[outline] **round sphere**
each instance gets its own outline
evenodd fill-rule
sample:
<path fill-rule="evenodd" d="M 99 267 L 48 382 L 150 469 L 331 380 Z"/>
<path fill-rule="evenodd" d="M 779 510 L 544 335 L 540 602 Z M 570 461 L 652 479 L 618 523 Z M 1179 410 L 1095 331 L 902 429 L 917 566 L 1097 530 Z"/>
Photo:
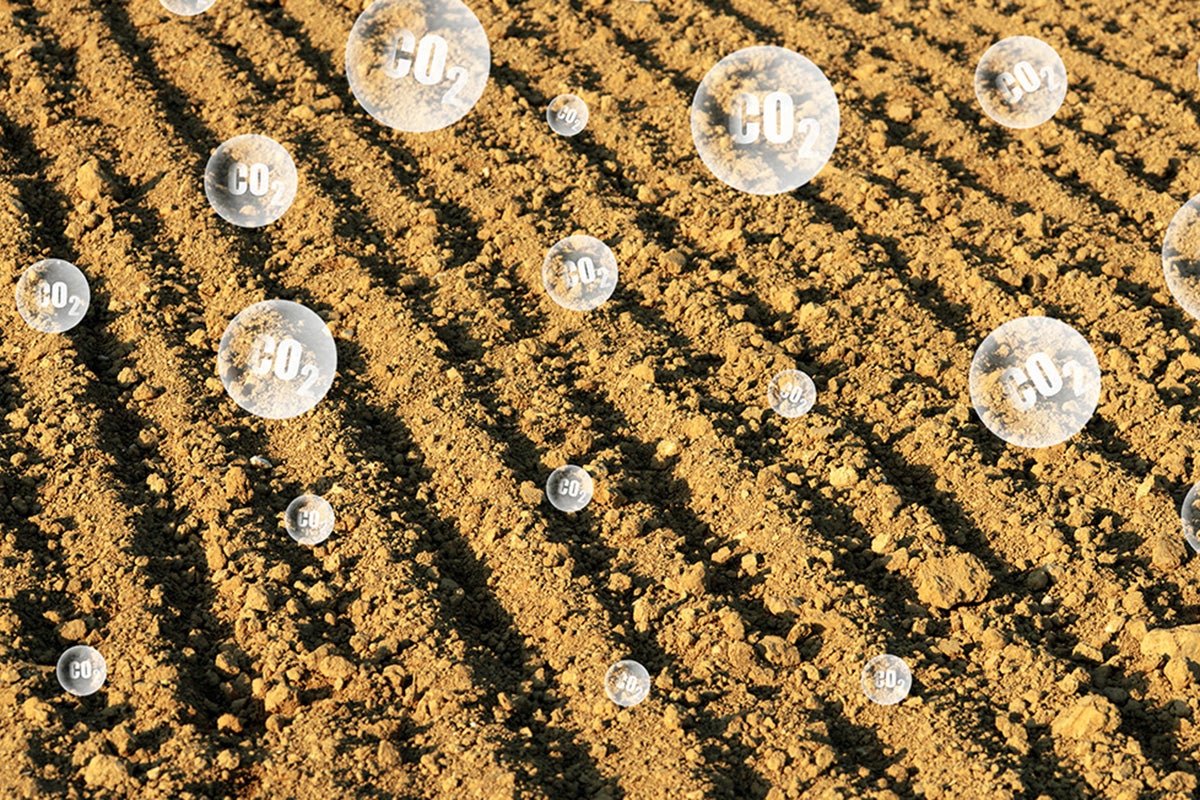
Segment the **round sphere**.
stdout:
<path fill-rule="evenodd" d="M 100 653 L 90 646 L 78 645 L 69 648 L 61 655 L 57 663 L 57 678 L 63 689 L 71 694 L 78 696 L 88 696 L 99 690 L 105 682 L 107 674 L 106 662 Z"/>
<path fill-rule="evenodd" d="M 981 343 L 974 356 L 969 374 L 970 394 L 975 411 L 988 429 L 1006 442 L 1024 447 L 1046 447 L 1065 441 L 1082 429 L 1091 418 L 1100 399 L 1101 377 L 1098 361 L 1086 340 L 1069 325 L 1050 317 L 1022 317 L 1005 323 L 994 331 Z"/>
<path fill-rule="evenodd" d="M 546 497 L 554 508 L 566 512 L 575 512 L 581 510 L 589 504 L 593 496 L 594 486 L 589 474 L 581 467 L 573 465 L 566 465 L 553 470 L 546 483 Z"/>
<path fill-rule="evenodd" d="M 331 385 L 337 368 L 337 353 L 334 340 L 323 320 L 306 307 L 292 301 L 272 300 L 254 304 L 237 315 L 225 330 L 219 346 L 218 371 L 227 393 L 239 406 L 257 416 L 272 419 L 290 418 L 310 410 L 324 397 Z"/>
<path fill-rule="evenodd" d="M 16 289 L 16 305 L 21 316 L 30 327 L 45 333 L 62 333 L 75 327 L 83 318 L 90 304 L 90 289 L 86 277 L 75 265 L 64 260 L 53 258 L 37 262 L 24 271 L 18 281 Z"/>
<path fill-rule="evenodd" d="M 234 137 L 221 144 L 209 158 L 205 171 L 205 190 L 207 198 L 214 209 L 223 219 L 238 226 L 251 228 L 262 227 L 279 219 L 290 207 L 297 191 L 298 177 L 294 162 L 285 148 L 273 139 L 262 135 L 246 134 Z"/>
<path fill-rule="evenodd" d="M 767 393 L 770 406 L 774 411 L 787 418 L 799 417 L 809 412 L 815 403 L 817 391 L 811 377 L 801 370 L 784 370 L 775 375 L 770 382 Z"/>
<path fill-rule="evenodd" d="M 216 0 L 160 0 L 161 4 L 168 10 L 176 14 L 190 16 L 197 15 L 207 10 L 215 4 Z"/>
<path fill-rule="evenodd" d="M 1174 215 L 1165 234 L 1161 251 L 1164 275 L 1169 289 L 1176 301 L 1187 313 L 1195 318 L 1200 318 L 1200 193 L 1186 202 Z"/>
<path fill-rule="evenodd" d="M 362 12 L 353 26 L 346 46 L 345 67 L 351 90 L 362 107 L 382 124 L 406 132 L 426 132 L 441 129 L 459 120 L 471 110 L 485 89 L 490 69 L 490 46 L 484 29 L 472 11 L 459 0 L 376 0 Z"/>
<path fill-rule="evenodd" d="M 893 705 L 901 701 L 908 695 L 912 685 L 912 677 L 910 669 L 901 658 L 887 653 L 870 659 L 864 667 L 861 677 L 862 690 L 870 700 L 881 705 Z"/>
<path fill-rule="evenodd" d="M 631 660 L 621 660 L 612 665 L 606 673 L 604 681 L 606 694 L 610 700 L 622 707 L 630 707 L 638 704 L 646 698 L 649 692 L 651 683 L 649 674 L 645 667 L 638 662 Z"/>
<path fill-rule="evenodd" d="M 293 499 L 285 511 L 285 525 L 290 536 L 296 541 L 305 545 L 318 545 L 325 541 L 332 533 L 335 522 L 335 515 L 332 506 L 323 498 L 317 495 L 306 494 Z"/>
<path fill-rule="evenodd" d="M 833 88 L 820 69 L 805 57 L 781 47 L 759 46 L 739 50 L 723 59 L 706 74 L 696 91 L 691 108 L 691 129 L 695 145 L 703 162 L 718 179 L 741 191 L 762 196 L 791 191 L 808 183 L 826 165 L 836 146 L 840 124 L 840 110 Z"/>
<path fill-rule="evenodd" d="M 550 248 L 544 260 L 542 271 L 543 284 L 547 292 L 556 303 L 566 309 L 576 311 L 588 311 L 596 308 L 608 300 L 616 289 L 618 275 L 618 267 L 616 259 L 610 248 L 602 241 L 586 235 L 575 235 L 560 240 Z"/>
<path fill-rule="evenodd" d="M 1200 538 L 1197 534 L 1197 524 L 1200 520 L 1200 483 L 1192 486 L 1186 495 L 1181 510 L 1182 529 L 1185 539 L 1194 552 L 1200 553 Z"/>
<path fill-rule="evenodd" d="M 586 127 L 589 117 L 589 112 L 586 103 L 576 95 L 564 94 L 554 98 L 548 106 L 546 112 L 546 118 L 552 130 L 557 134 L 568 137 L 576 135 Z"/>
<path fill-rule="evenodd" d="M 976 96 L 985 113 L 996 122 L 1007 127 L 1021 129 L 1034 127 L 1050 119 L 1061 107 L 1067 91 L 1067 74 L 1062 60 L 1051 46 L 1036 38 L 1025 36 L 1016 36 L 1001 40 L 990 47 L 979 61 L 974 78 Z"/>

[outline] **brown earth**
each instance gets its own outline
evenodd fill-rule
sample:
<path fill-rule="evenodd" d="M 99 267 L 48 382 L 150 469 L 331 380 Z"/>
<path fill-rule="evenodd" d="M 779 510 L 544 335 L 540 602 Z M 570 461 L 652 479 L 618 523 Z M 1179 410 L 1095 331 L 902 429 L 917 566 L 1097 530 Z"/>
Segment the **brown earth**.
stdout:
<path fill-rule="evenodd" d="M 9 280 L 46 255 L 74 260 L 90 277 L 94 300 L 84 324 L 65 336 L 35 334 L 8 307 L 0 347 L 0 796 L 724 798 L 841 797 L 1191 797 L 1197 788 L 1199 626 L 1196 559 L 1185 556 L 1176 507 L 1200 471 L 1193 445 L 1200 332 L 1168 295 L 1157 255 L 1167 221 L 1200 186 L 1196 4 L 1184 0 L 1009 3 L 721 0 L 472 2 L 494 45 L 491 82 L 472 114 L 443 132 L 403 136 L 379 126 L 352 101 L 341 59 L 358 0 L 223 0 L 199 18 L 173 17 L 155 1 L 0 0 L 0 248 Z M 709 176 L 692 147 L 687 114 L 694 86 L 722 55 L 760 42 L 791 47 L 823 66 L 841 99 L 842 135 L 833 160 L 811 185 L 780 198 L 740 195 Z M 1105 373 L 1094 420 L 1069 443 L 1035 452 L 1006 446 L 981 426 L 968 404 L 967 371 L 975 346 L 1004 320 L 1030 313 L 1054 314 L 1088 337 Z M 268 296 L 299 300 L 326 317 L 339 343 L 340 373 L 329 396 L 309 415 L 279 423 L 252 418 L 229 401 L 215 373 L 216 343 L 233 314 Z M 201 188 L 204 163 L 217 143 L 248 131 L 285 142 L 302 173 L 296 207 L 265 230 L 236 230 L 210 211 Z M 1055 120 L 1027 132 L 1004 130 L 980 115 L 971 86 L 976 59 L 996 39 L 1023 32 L 1048 40 L 1064 57 L 1072 87 Z M 587 315 L 562 311 L 542 293 L 539 268 L 547 246 L 576 231 L 609 241 L 623 270 L 614 299 Z M 315 550 L 296 546 L 280 528 L 286 502 L 306 490 L 326 495 L 340 514 L 333 538 Z M 64 694 L 52 674 L 59 652 L 78 640 L 100 648 L 111 669 L 105 689 L 86 699 Z M 871 705 L 858 686 L 864 660 L 886 650 L 907 659 L 916 680 L 912 696 L 893 708 Z M 599 486 L 593 505 L 571 519 L 552 510 L 540 494 L 548 470 L 570 460 L 588 466 Z M 765 409 L 765 381 L 791 365 L 813 373 L 821 395 L 809 416 L 787 422 Z M 643 705 L 619 711 L 600 689 L 606 666 L 627 655 L 649 667 L 655 687 Z M 570 90 L 591 105 L 589 129 L 570 141 L 551 134 L 542 115 L 549 98 Z"/>

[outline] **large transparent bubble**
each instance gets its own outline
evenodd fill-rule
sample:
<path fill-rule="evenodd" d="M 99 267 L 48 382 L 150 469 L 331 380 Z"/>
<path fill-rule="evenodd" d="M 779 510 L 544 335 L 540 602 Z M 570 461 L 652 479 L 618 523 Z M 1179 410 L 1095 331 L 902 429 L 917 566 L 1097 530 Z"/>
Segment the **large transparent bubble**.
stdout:
<path fill-rule="evenodd" d="M 864 667 L 861 677 L 861 686 L 867 697 L 874 702 L 883 705 L 893 705 L 901 701 L 908 695 L 912 685 L 911 671 L 903 659 L 888 653 L 871 658 Z"/>
<path fill-rule="evenodd" d="M 768 387 L 768 401 L 772 409 L 786 418 L 796 418 L 809 412 L 815 404 L 817 394 L 815 386 L 810 376 L 799 370 L 783 370 L 773 377 Z"/>
<path fill-rule="evenodd" d="M 16 305 L 21 316 L 30 327 L 45 333 L 61 333 L 73 328 L 81 322 L 90 304 L 90 289 L 86 277 L 75 265 L 62 259 L 52 258 L 37 262 L 24 271 L 18 281 L 16 289 Z"/>
<path fill-rule="evenodd" d="M 1161 252 L 1164 275 L 1169 289 L 1176 301 L 1192 317 L 1200 319 L 1200 193 L 1186 202 L 1174 215 L 1165 234 Z"/>
<path fill-rule="evenodd" d="M 1034 127 L 1050 119 L 1061 107 L 1067 91 L 1067 74 L 1062 60 L 1052 47 L 1039 39 L 1027 36 L 1015 36 L 998 41 L 984 53 L 977 66 L 974 81 L 976 95 L 985 113 L 996 122 L 1007 127 L 1021 129 Z"/>
<path fill-rule="evenodd" d="M 606 302 L 614 292 L 618 277 L 618 264 L 611 250 L 604 242 L 587 235 L 574 235 L 561 240 L 551 247 L 544 260 L 542 274 L 544 287 L 555 302 L 568 310 L 585 311 L 594 309 Z"/>
<path fill-rule="evenodd" d="M 818 67 L 802 55 L 780 47 L 758 46 L 737 51 L 723 59 L 706 74 L 695 94 L 691 110 L 691 127 L 695 145 L 705 165 L 721 180 L 740 191 L 768 196 L 793 190 L 809 182 L 822 169 L 832 155 L 838 139 L 840 120 L 838 100 L 829 81 Z"/>
<path fill-rule="evenodd" d="M 971 399 L 976 412 L 987 428 L 1006 442 L 1024 447 L 1047 447 L 1064 441 L 1079 432 L 1091 418 L 1099 401 L 1101 382 L 1099 364 L 1088 342 L 1069 325 L 1050 317 L 1023 317 L 1005 323 L 989 335 L 977 349 L 971 365 L 969 379 Z"/>
<path fill-rule="evenodd" d="M 197 15 L 204 12 L 215 4 L 216 0 L 160 0 L 161 4 L 170 11 L 176 14 L 188 16 Z"/>
<path fill-rule="evenodd" d="M 223 219 L 241 227 L 261 227 L 276 221 L 290 208 L 297 192 L 298 176 L 295 164 L 285 148 L 270 137 L 254 134 L 244 134 L 232 138 L 221 144 L 213 153 L 207 163 L 205 173 L 205 193 L 211 205 Z"/>
<path fill-rule="evenodd" d="M 408 132 L 426 132 L 441 129 L 459 120 L 471 110 L 485 89 L 490 69 L 490 48 L 486 33 L 473 12 L 459 0 L 376 0 L 357 18 L 347 42 L 345 64 L 349 85 L 359 103 L 376 119 L 389 127 Z"/>
<path fill-rule="evenodd" d="M 69 648 L 63 652 L 57 663 L 56 673 L 59 683 L 65 691 L 77 696 L 88 696 L 99 690 L 105 682 L 107 675 L 107 668 L 105 660 L 99 652 L 90 646 L 78 645 Z"/>
<path fill-rule="evenodd" d="M 630 707 L 638 704 L 646 698 L 651 687 L 650 677 L 646 668 L 637 661 L 629 660 L 621 660 L 612 665 L 606 673 L 604 682 L 606 695 L 616 704 L 623 707 Z"/>
<path fill-rule="evenodd" d="M 1200 539 L 1197 535 L 1197 524 L 1200 520 L 1200 483 L 1192 486 L 1187 493 L 1181 508 L 1181 517 L 1183 533 L 1186 541 L 1193 551 L 1200 553 Z"/>
<path fill-rule="evenodd" d="M 218 358 L 219 374 L 227 392 L 240 407 L 258 416 L 271 419 L 289 418 L 307 412 L 323 398 L 331 385 L 337 368 L 337 353 L 334 340 L 325 323 L 318 315 L 302 305 L 290 301 L 272 300 L 258 303 L 246 308 L 231 321 L 220 342 Z"/>

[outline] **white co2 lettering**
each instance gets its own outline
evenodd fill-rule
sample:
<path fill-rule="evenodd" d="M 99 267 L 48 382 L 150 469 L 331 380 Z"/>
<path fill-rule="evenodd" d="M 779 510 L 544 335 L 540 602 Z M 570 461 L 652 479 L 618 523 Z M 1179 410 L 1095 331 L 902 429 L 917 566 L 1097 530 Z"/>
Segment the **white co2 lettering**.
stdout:
<path fill-rule="evenodd" d="M 290 337 L 278 342 L 273 336 L 265 335 L 255 341 L 250 360 L 250 370 L 257 375 L 264 376 L 273 373 L 278 379 L 290 382 L 299 375 L 303 375 L 305 380 L 298 389 L 298 393 L 311 396 L 311 389 L 320 376 L 315 365 L 301 365 L 303 349 L 298 341 Z"/>
<path fill-rule="evenodd" d="M 90 661 L 78 661 L 76 662 L 71 662 L 69 669 L 71 679 L 91 679 L 93 672 L 93 668 Z"/>
<path fill-rule="evenodd" d="M 1032 409 L 1036 404 L 1039 395 L 1045 398 L 1054 397 L 1064 388 L 1064 377 L 1072 378 L 1072 391 L 1077 396 L 1084 393 L 1086 378 L 1084 372 L 1078 362 L 1072 359 L 1064 363 L 1060 371 L 1047 354 L 1040 352 L 1032 354 L 1027 360 L 1024 367 L 1009 367 L 1004 374 L 1006 388 L 1016 409 L 1023 412 Z"/>
<path fill-rule="evenodd" d="M 425 34 L 418 42 L 414 33 L 405 28 L 398 32 L 387 53 L 383 69 L 388 76 L 395 78 L 403 78 L 410 75 L 422 86 L 435 86 L 447 78 L 454 82 L 441 98 L 442 103 L 454 106 L 464 105 L 462 99 L 458 96 L 467 83 L 468 75 L 467 70 L 459 65 L 447 68 L 448 44 L 445 38 L 436 34 Z"/>
<path fill-rule="evenodd" d="M 43 281 L 38 286 L 38 300 L 41 307 L 45 308 L 64 309 L 68 304 L 72 305 L 67 314 L 78 317 L 82 312 L 83 301 L 80 297 L 70 294 L 66 283 L 61 281 L 51 283 Z"/>
<path fill-rule="evenodd" d="M 297 522 L 298 526 L 303 528 L 312 527 L 316 527 L 319 523 L 319 513 L 315 511 L 300 510 L 297 515 Z"/>
<path fill-rule="evenodd" d="M 1013 68 L 1011 72 L 1006 71 L 998 74 L 995 79 L 996 88 L 1003 94 L 1006 101 L 1012 104 L 1019 103 L 1026 94 L 1035 92 L 1044 87 L 1052 91 L 1057 90 L 1056 76 L 1050 67 L 1043 67 L 1039 73 L 1028 61 L 1020 61 Z"/>
<path fill-rule="evenodd" d="M 761 136 L 774 145 L 791 143 L 798 133 L 802 136 L 797 155 L 805 158 L 814 157 L 813 149 L 819 134 L 819 122 L 814 118 L 803 118 L 797 121 L 792 96 L 784 92 L 776 91 L 768 94 L 760 101 L 759 96 L 748 93 L 741 93 L 736 96 L 728 120 L 728 132 L 736 144 L 751 144 L 757 142 Z M 749 117 L 761 117 L 761 121 L 751 121 Z"/>
<path fill-rule="evenodd" d="M 572 497 L 578 497 L 581 493 L 581 483 L 577 480 L 564 479 L 560 481 L 559 488 L 559 494 Z"/>
<path fill-rule="evenodd" d="M 877 689 L 887 688 L 892 689 L 902 684 L 896 669 L 890 669 L 875 673 L 875 684 Z"/>
<path fill-rule="evenodd" d="M 235 196 L 241 196 L 248 192 L 255 197 L 264 197 L 268 191 L 274 189 L 275 195 L 270 202 L 275 203 L 280 202 L 286 189 L 282 180 L 270 181 L 270 175 L 268 165 L 260 162 L 256 162 L 249 165 L 243 162 L 235 162 L 229 166 L 228 181 L 228 191 Z"/>
<path fill-rule="evenodd" d="M 594 262 L 590 257 L 584 256 L 575 261 L 568 260 L 564 262 L 565 270 L 565 281 L 567 289 L 573 287 L 580 283 L 589 284 L 596 280 L 596 272 Z"/>

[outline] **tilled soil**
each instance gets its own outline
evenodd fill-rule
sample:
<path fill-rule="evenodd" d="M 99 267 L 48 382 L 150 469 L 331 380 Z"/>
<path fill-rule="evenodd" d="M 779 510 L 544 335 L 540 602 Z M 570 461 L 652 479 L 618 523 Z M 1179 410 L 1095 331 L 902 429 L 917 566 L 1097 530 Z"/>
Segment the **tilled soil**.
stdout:
<path fill-rule="evenodd" d="M 0 251 L 11 283 L 37 258 L 65 257 L 89 275 L 93 296 L 85 323 L 61 336 L 34 333 L 8 305 L 0 345 L 0 797 L 237 797 L 843 798 L 1192 797 L 1197 787 L 1199 628 L 1196 560 L 1184 551 L 1177 506 L 1200 472 L 1193 446 L 1200 332 L 1167 293 L 1158 252 L 1170 216 L 1200 185 L 1196 9 L 1192 2 L 911 2 L 720 0 L 471 2 L 493 43 L 490 85 L 469 116 L 441 132 L 407 136 L 379 126 L 352 99 L 342 57 L 358 0 L 224 0 L 194 19 L 169 15 L 157 1 L 0 0 Z M 719 58 L 754 43 L 790 47 L 822 66 L 841 100 L 841 139 L 831 162 L 810 185 L 788 195 L 752 198 L 716 182 L 695 154 L 687 117 L 694 87 Z M 974 348 L 1005 320 L 1039 312 L 1065 320 L 1089 339 L 1104 373 L 1100 407 L 1084 431 L 1063 445 L 1028 451 L 998 441 L 971 410 L 966 379 Z M 300 301 L 326 318 L 339 344 L 339 377 L 313 412 L 284 422 L 253 418 L 229 400 L 215 372 L 217 342 L 234 314 L 267 297 Z M 286 144 L 302 175 L 296 205 L 266 229 L 238 229 L 216 217 L 203 196 L 203 164 L 221 141 L 252 131 Z M 982 115 L 973 95 L 974 64 L 992 42 L 1022 32 L 1051 42 L 1066 63 L 1071 89 L 1055 119 L 1028 132 L 1003 129 Z M 608 241 L 622 268 L 614 298 L 593 313 L 563 311 L 541 289 L 545 249 L 573 232 Z M 281 528 L 285 505 L 302 492 L 322 493 L 339 513 L 334 536 L 317 548 L 298 547 Z M 893 708 L 872 705 L 858 685 L 864 660 L 883 651 L 904 657 L 916 678 L 911 696 Z M 63 693 L 52 670 L 72 643 L 97 646 L 110 666 L 105 689 L 85 699 Z M 820 394 L 810 415 L 787 421 L 766 408 L 766 381 L 789 366 L 812 373 Z M 596 478 L 595 501 L 572 517 L 553 511 L 541 495 L 548 471 L 572 461 Z M 604 670 L 623 656 L 645 663 L 655 682 L 648 701 L 623 711 L 602 694 Z M 542 112 L 563 91 L 582 95 L 592 111 L 587 131 L 568 140 L 550 132 Z"/>

